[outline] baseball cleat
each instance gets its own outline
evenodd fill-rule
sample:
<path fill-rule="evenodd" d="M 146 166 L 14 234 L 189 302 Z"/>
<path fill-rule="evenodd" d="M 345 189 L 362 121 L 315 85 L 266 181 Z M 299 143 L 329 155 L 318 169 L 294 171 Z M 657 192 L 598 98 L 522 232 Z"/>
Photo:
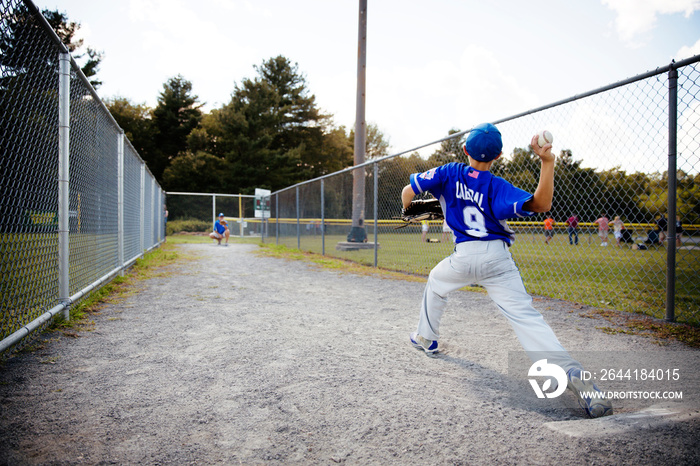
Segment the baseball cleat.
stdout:
<path fill-rule="evenodd" d="M 577 368 L 572 368 L 567 373 L 568 382 L 567 386 L 575 395 L 581 408 L 583 408 L 587 415 L 592 418 L 596 418 L 611 415 L 613 414 L 612 402 L 603 396 L 603 394 L 591 380 L 582 380 L 581 375 L 581 370 Z"/>
<path fill-rule="evenodd" d="M 410 335 L 410 340 L 412 344 L 416 349 L 424 351 L 429 356 L 438 354 L 438 341 L 434 340 L 428 340 L 421 336 L 416 333 L 418 332 L 412 332 Z"/>

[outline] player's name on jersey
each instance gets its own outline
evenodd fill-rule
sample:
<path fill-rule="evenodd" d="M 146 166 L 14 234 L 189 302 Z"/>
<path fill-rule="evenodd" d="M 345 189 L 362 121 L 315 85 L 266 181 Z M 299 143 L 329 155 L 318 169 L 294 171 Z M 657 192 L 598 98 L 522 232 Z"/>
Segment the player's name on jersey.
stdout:
<path fill-rule="evenodd" d="M 483 197 L 483 193 L 479 193 L 472 190 L 468 188 L 463 184 L 458 181 L 456 183 L 456 198 L 471 201 L 480 206 L 482 206 Z"/>

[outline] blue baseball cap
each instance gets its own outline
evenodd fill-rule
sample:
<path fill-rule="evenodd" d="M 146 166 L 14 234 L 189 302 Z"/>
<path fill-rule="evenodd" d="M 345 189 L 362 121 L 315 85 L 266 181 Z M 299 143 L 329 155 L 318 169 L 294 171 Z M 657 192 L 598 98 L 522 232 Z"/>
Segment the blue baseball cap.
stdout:
<path fill-rule="evenodd" d="M 503 145 L 500 132 L 495 126 L 489 123 L 485 123 L 476 126 L 470 131 L 468 136 L 464 145 L 464 151 L 475 160 L 486 162 L 493 160 L 501 154 Z"/>
<path fill-rule="evenodd" d="M 219 216 L 219 217 L 223 217 L 224 215 L 224 213 L 220 213 Z"/>

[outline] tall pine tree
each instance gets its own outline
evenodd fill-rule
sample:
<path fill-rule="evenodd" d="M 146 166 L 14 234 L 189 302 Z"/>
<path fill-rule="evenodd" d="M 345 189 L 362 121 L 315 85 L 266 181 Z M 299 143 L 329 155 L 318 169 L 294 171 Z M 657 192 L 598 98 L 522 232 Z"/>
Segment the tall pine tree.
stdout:
<path fill-rule="evenodd" d="M 189 135 L 199 124 L 202 118 L 201 106 L 198 102 L 198 96 L 192 94 L 192 84 L 179 75 L 170 79 L 163 85 L 164 89 L 160 94 L 157 105 L 153 112 L 153 132 L 154 150 L 149 154 L 144 154 L 144 159 L 152 173 L 159 182 L 163 180 L 163 172 L 177 156 L 185 153 L 188 148 L 187 140 Z"/>

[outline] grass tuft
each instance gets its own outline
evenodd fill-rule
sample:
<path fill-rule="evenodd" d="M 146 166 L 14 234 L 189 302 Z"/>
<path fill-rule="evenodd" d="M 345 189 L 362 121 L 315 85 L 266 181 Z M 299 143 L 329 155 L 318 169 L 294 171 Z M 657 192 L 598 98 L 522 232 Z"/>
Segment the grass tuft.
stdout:
<path fill-rule="evenodd" d="M 353 261 L 328 257 L 316 253 L 292 249 L 282 245 L 260 244 L 260 248 L 254 252 L 260 255 L 268 257 L 309 262 L 323 269 L 329 269 L 366 276 L 376 276 L 382 278 L 412 281 L 417 282 L 426 282 L 426 277 L 377 268 L 371 267 Z"/>
<path fill-rule="evenodd" d="M 622 334 L 642 336 L 655 339 L 658 344 L 664 344 L 670 340 L 677 341 L 694 348 L 700 348 L 700 328 L 689 324 L 669 322 L 643 316 L 603 309 L 591 309 L 584 313 L 580 313 L 581 317 L 596 319 L 602 318 L 608 321 L 612 326 L 601 326 L 596 328 L 608 334 Z"/>

